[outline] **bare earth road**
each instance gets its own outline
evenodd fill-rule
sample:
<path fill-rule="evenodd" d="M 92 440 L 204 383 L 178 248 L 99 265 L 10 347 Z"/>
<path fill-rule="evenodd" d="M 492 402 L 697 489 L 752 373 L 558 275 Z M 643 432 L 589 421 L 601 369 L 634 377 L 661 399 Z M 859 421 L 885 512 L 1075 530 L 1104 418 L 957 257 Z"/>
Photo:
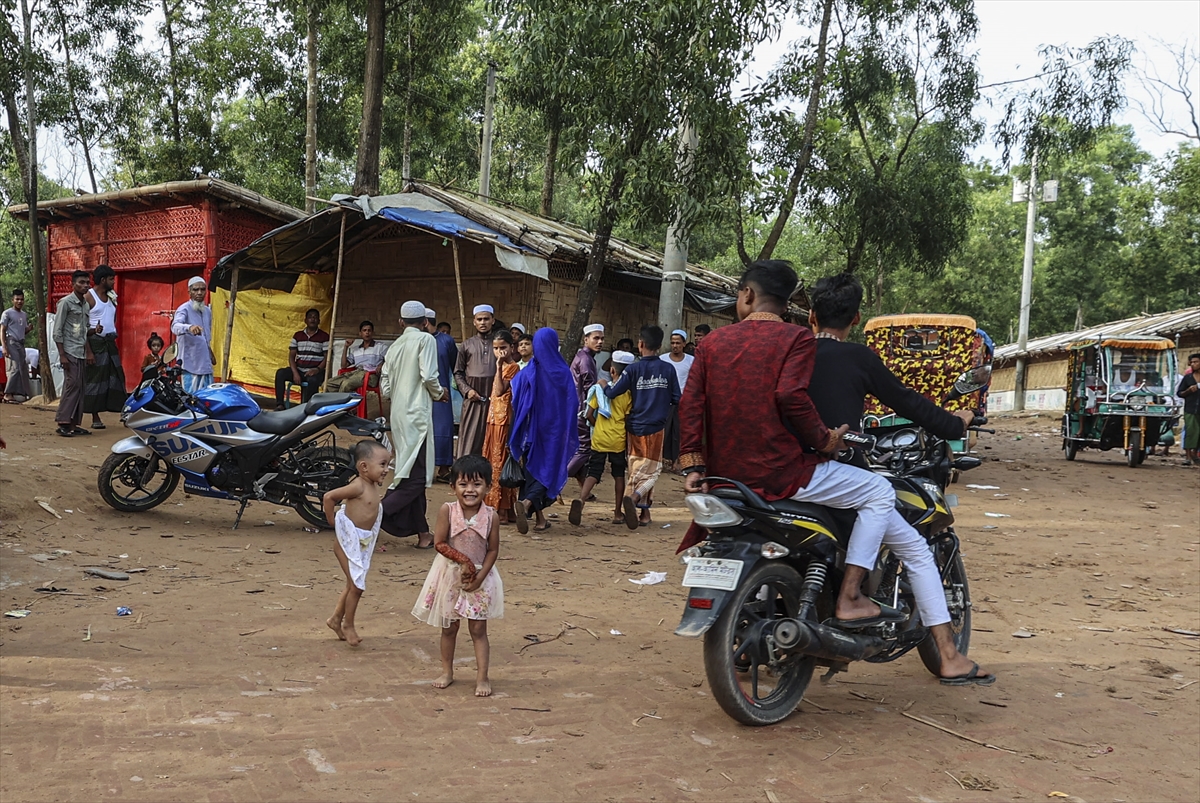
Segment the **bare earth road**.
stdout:
<path fill-rule="evenodd" d="M 1051 418 L 1007 419 L 979 448 L 986 464 L 962 480 L 957 512 L 976 608 L 971 655 L 1001 676 L 990 689 L 937 686 L 913 654 L 892 665 L 858 665 L 829 686 L 814 683 L 799 711 L 779 726 L 750 730 L 728 720 L 709 695 L 698 642 L 672 636 L 684 598 L 674 549 L 686 523 L 678 478 L 665 479 L 654 527 L 634 533 L 604 523 L 606 504 L 588 509 L 582 529 L 568 526 L 565 507 L 542 539 L 503 529 L 500 569 L 507 590 L 507 618 L 491 623 L 493 698 L 473 698 L 473 656 L 464 630 L 459 646 L 460 682 L 435 691 L 438 632 L 408 615 L 431 557 L 384 535 L 360 610 L 361 649 L 338 642 L 324 625 L 343 582 L 327 533 L 307 533 L 295 513 L 260 503 L 249 508 L 242 530 L 230 532 L 235 505 L 177 495 L 155 512 L 132 516 L 107 509 L 95 490 L 96 471 L 121 428 L 70 441 L 53 436 L 50 412 L 0 407 L 0 428 L 10 447 L 0 455 L 0 600 L 5 611 L 28 607 L 32 616 L 4 620 L 0 636 L 0 800 L 687 800 L 964 800 L 1196 801 L 1200 796 L 1200 639 L 1164 629 L 1200 632 L 1200 473 L 1159 457 L 1131 470 L 1113 453 L 1083 453 L 1074 464 L 1063 461 Z M 146 568 L 126 582 L 86 577 L 78 567 Z M 627 582 L 649 570 L 667 571 L 667 583 L 643 588 Z M 907 712 L 999 749 L 980 746 L 905 716 Z M 430 491 L 431 507 L 449 498 L 445 485 Z M 36 505 L 40 495 L 64 517 L 60 520 Z"/>

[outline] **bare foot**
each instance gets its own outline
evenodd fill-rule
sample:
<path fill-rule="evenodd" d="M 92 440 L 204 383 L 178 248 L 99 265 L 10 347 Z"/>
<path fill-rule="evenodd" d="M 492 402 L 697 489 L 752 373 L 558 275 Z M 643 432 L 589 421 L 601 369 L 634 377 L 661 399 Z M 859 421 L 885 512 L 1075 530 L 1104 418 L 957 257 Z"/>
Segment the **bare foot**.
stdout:
<path fill-rule="evenodd" d="M 835 614 L 836 618 L 842 621 L 851 621 L 879 616 L 882 611 L 879 605 L 864 595 L 855 600 L 847 600 L 839 599 L 836 606 Z"/>
<path fill-rule="evenodd" d="M 332 630 L 333 630 L 340 640 L 346 640 L 346 636 L 344 632 L 340 621 L 335 620 L 335 617 L 331 617 L 326 622 L 327 626 Z"/>
<path fill-rule="evenodd" d="M 452 672 L 447 672 L 432 681 L 431 685 L 435 688 L 442 689 L 446 688 L 454 682 L 454 678 Z"/>
<path fill-rule="evenodd" d="M 355 629 L 351 626 L 343 624 L 342 629 L 345 635 L 345 639 L 350 646 L 355 647 L 359 646 L 362 642 L 362 638 L 358 636 Z"/>
<path fill-rule="evenodd" d="M 489 697 L 492 693 L 491 685 L 489 680 L 482 680 L 477 682 L 475 693 L 475 696 L 480 697 Z"/>

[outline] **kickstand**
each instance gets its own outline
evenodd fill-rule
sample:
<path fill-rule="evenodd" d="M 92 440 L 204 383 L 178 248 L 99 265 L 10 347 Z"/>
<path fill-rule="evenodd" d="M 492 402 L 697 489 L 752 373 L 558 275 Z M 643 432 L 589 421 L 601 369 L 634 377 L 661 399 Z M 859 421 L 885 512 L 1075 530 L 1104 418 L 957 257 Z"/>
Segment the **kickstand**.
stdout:
<path fill-rule="evenodd" d="M 847 668 L 846 664 L 831 665 L 828 670 L 824 675 L 820 677 L 820 682 L 823 684 L 828 684 L 834 680 L 834 676 L 839 673 L 845 672 Z"/>
<path fill-rule="evenodd" d="M 240 501 L 240 506 L 233 525 L 232 529 L 237 531 L 241 519 L 248 504 L 250 498 L 242 498 Z"/>

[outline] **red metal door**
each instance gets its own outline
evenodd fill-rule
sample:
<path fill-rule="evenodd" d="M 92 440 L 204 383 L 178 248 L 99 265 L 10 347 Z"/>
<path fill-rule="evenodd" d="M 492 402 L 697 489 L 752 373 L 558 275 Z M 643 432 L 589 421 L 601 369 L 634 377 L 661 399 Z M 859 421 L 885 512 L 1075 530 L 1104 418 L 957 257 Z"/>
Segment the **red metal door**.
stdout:
<path fill-rule="evenodd" d="M 149 353 L 146 343 L 152 333 L 157 332 L 166 345 L 173 342 L 170 326 L 175 309 L 187 299 L 187 280 L 199 270 L 195 269 L 167 270 L 162 268 L 148 271 L 118 271 L 116 291 L 119 295 L 118 308 L 118 335 L 120 354 L 125 371 L 127 390 L 132 390 L 140 381 L 140 369 L 144 356 Z"/>

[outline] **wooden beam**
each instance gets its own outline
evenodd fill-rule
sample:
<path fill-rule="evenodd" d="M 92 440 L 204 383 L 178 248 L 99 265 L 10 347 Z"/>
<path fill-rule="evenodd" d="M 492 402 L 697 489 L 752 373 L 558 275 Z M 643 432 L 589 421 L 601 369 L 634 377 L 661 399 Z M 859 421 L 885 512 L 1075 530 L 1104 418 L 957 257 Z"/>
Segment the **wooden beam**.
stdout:
<path fill-rule="evenodd" d="M 330 339 L 328 355 L 326 361 L 326 382 L 332 376 L 333 366 L 333 334 L 336 330 L 336 325 L 340 295 L 340 286 L 344 257 L 344 253 L 346 222 L 346 213 L 342 211 L 339 237 L 338 256 L 335 277 L 333 300 L 333 307 L 329 327 Z"/>
<path fill-rule="evenodd" d="M 234 322 L 236 298 L 238 289 L 239 269 L 235 262 L 232 272 L 231 277 L 229 303 L 224 341 L 222 363 L 222 382 L 230 382 L 230 354 Z"/>
<path fill-rule="evenodd" d="M 464 343 L 468 336 L 465 322 L 466 318 L 463 298 L 461 274 L 460 267 L 458 242 L 457 238 L 451 238 L 453 253 L 453 261 L 456 281 L 459 311 L 460 315 L 461 337 Z"/>

